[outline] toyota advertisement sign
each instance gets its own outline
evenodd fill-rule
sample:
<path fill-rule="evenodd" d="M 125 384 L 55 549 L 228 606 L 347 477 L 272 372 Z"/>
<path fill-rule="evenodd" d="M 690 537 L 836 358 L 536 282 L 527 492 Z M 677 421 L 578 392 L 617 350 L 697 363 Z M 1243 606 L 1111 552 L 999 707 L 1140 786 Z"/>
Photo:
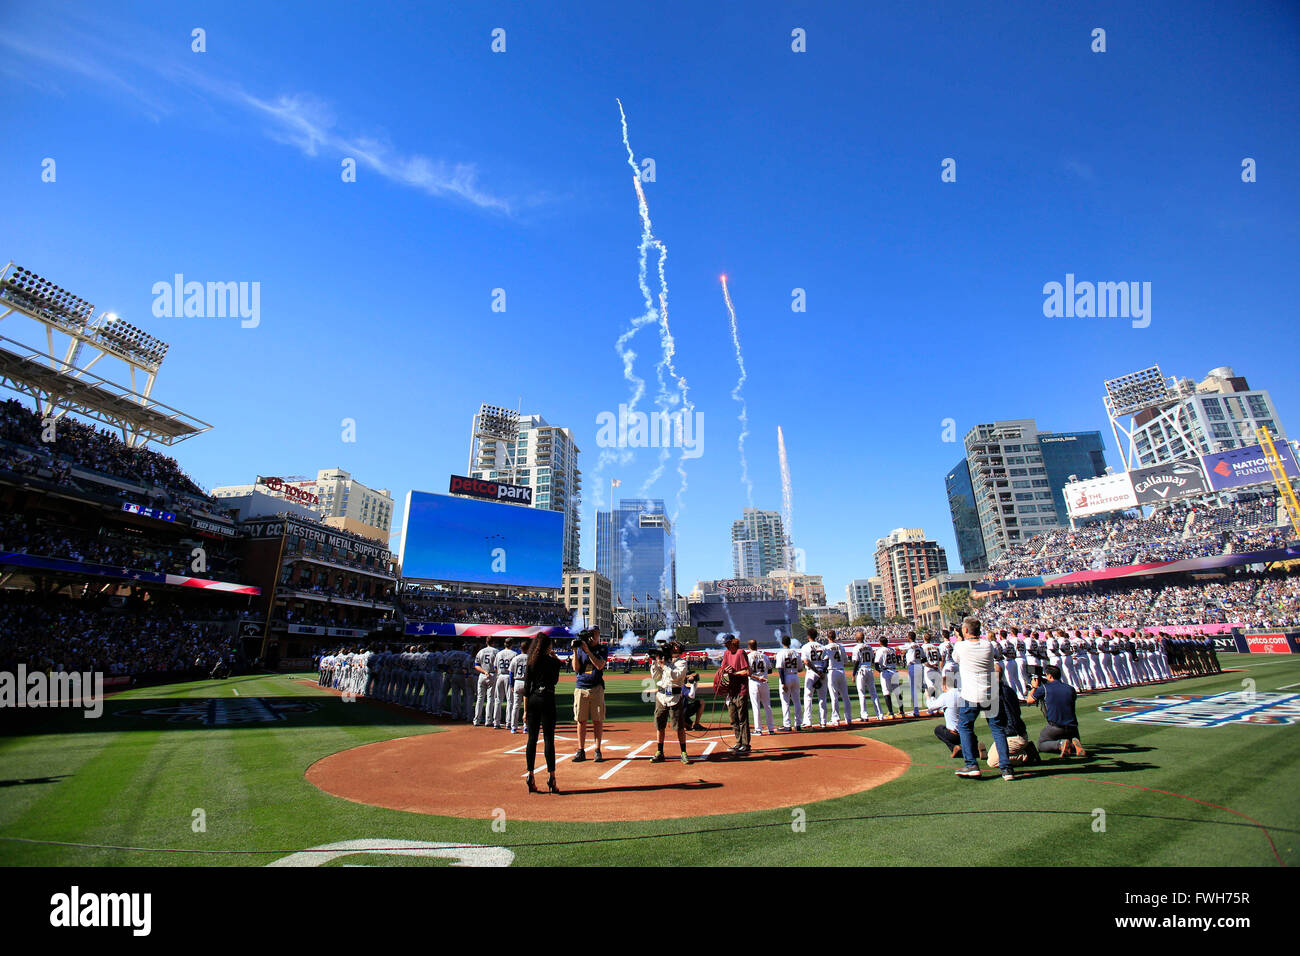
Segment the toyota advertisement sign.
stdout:
<path fill-rule="evenodd" d="M 1154 505 L 1186 497 L 1205 494 L 1208 490 L 1205 475 L 1197 459 L 1184 459 L 1132 470 L 1130 474 L 1137 503 L 1141 505 Z"/>
<path fill-rule="evenodd" d="M 1216 491 L 1273 482 L 1273 477 L 1260 444 L 1256 444 L 1201 457 L 1201 461 L 1211 489 Z M 1290 477 L 1300 477 L 1295 460 L 1288 445 L 1280 442 L 1275 446 L 1286 473 Z"/>

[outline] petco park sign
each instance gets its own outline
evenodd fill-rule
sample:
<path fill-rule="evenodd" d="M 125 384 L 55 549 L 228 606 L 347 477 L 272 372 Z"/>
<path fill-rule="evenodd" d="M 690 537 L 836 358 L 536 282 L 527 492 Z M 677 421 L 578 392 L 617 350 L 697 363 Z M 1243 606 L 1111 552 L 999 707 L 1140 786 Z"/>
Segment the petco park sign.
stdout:
<path fill-rule="evenodd" d="M 532 505 L 532 487 L 515 485 L 498 482 L 453 475 L 450 478 L 449 493 L 496 501 L 504 501 Z"/>

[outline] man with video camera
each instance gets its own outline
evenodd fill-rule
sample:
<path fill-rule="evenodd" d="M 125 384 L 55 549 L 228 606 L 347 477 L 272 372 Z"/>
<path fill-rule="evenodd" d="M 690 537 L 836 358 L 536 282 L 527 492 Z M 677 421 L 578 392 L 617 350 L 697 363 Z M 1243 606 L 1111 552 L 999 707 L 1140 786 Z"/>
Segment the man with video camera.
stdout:
<path fill-rule="evenodd" d="M 607 659 L 600 647 L 599 627 L 581 631 L 573 643 L 572 667 L 576 677 L 576 685 L 574 693 L 574 719 L 578 729 L 578 749 L 573 762 L 580 762 L 586 759 L 586 724 L 591 721 L 595 743 L 593 760 L 600 763 L 603 759 L 601 749 L 605 707 L 605 688 L 603 674 Z"/>
<path fill-rule="evenodd" d="M 687 677 L 688 663 L 682 655 L 683 648 L 676 641 L 668 641 L 659 649 L 651 651 L 650 662 L 651 677 L 657 684 L 654 715 L 658 734 L 658 749 L 651 762 L 664 762 L 664 742 L 666 726 L 670 719 L 678 737 L 681 763 L 687 764 L 691 762 L 686 751 L 686 726 L 687 720 L 683 698 L 683 686 Z"/>

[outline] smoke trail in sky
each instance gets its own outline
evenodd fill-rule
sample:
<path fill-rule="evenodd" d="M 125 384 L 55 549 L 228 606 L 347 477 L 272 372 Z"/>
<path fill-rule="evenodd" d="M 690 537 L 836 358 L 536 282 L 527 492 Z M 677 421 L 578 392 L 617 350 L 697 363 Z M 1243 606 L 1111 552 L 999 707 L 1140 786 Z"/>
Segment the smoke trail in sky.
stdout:
<path fill-rule="evenodd" d="M 739 374 L 737 382 L 731 393 L 731 397 L 740 404 L 739 420 L 740 424 L 740 433 L 738 441 L 738 451 L 741 467 L 741 478 L 746 487 L 748 507 L 753 508 L 752 482 L 749 477 L 744 445 L 748 432 L 747 404 L 743 395 L 743 388 L 747 378 L 741 346 L 739 340 L 736 314 L 729 292 L 726 274 L 721 276 L 721 283 L 730 322 L 730 331 L 735 351 Z"/>
<path fill-rule="evenodd" d="M 626 344 L 639 328 L 658 318 L 660 330 L 661 357 L 656 369 L 659 385 L 656 401 L 662 420 L 671 421 L 668 417 L 675 414 L 681 417 L 676 428 L 684 428 L 685 416 L 693 415 L 693 406 L 689 400 L 687 382 L 676 371 L 674 361 L 676 349 L 668 317 L 668 287 L 666 277 L 667 246 L 655 237 L 638 167 L 630 144 L 626 116 L 620 100 L 616 99 L 619 108 L 623 141 L 627 154 L 627 161 L 633 172 L 633 182 L 643 229 L 639 252 L 638 282 L 646 305 L 646 312 L 633 321 L 633 326 L 616 342 L 616 349 L 623 360 L 625 378 L 634 385 L 634 394 L 628 408 L 629 415 L 644 392 L 644 382 L 631 371 L 635 355 Z M 658 304 L 656 308 L 647 280 L 649 251 L 652 247 L 658 251 L 657 273 L 659 281 Z M 668 444 L 661 444 L 658 463 L 641 487 L 641 495 L 645 494 L 661 477 L 669 455 Z M 682 505 L 682 499 L 687 486 L 685 464 L 685 447 L 677 468 L 681 480 L 673 516 L 674 523 Z M 670 390 L 667 377 L 672 379 L 676 392 Z"/>
<path fill-rule="evenodd" d="M 780 473 L 782 488 L 782 512 L 783 528 L 786 538 L 787 564 L 788 570 L 795 570 L 792 566 L 794 562 L 792 523 L 792 490 L 787 455 L 781 426 L 778 426 L 778 446 Z"/>

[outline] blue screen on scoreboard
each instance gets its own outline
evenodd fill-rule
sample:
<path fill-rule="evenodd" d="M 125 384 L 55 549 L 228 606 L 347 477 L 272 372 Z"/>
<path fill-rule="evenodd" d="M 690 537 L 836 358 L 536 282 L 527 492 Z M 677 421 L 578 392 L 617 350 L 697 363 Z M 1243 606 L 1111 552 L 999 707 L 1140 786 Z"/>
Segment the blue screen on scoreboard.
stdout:
<path fill-rule="evenodd" d="M 532 587 L 559 588 L 562 584 L 563 512 L 414 491 L 408 493 L 400 558 L 403 578 Z"/>

